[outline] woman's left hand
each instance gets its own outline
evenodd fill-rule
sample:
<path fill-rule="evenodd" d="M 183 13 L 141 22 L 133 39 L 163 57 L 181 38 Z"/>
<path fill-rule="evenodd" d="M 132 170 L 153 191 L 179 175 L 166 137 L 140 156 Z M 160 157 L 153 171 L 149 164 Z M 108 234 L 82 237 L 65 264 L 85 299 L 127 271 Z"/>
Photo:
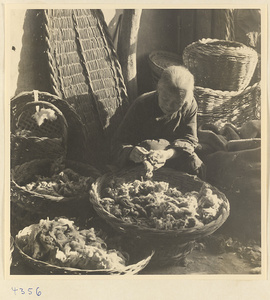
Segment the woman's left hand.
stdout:
<path fill-rule="evenodd" d="M 148 159 L 154 167 L 155 170 L 161 168 L 165 164 L 168 159 L 172 157 L 173 154 L 171 150 L 173 150 L 171 149 L 169 150 L 155 150 L 151 150 L 148 156 Z"/>

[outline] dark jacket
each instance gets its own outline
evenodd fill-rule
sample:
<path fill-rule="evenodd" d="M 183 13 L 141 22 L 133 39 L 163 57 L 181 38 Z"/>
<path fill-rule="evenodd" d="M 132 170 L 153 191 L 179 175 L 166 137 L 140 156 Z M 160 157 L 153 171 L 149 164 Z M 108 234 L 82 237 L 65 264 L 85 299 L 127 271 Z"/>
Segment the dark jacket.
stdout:
<path fill-rule="evenodd" d="M 197 104 L 194 98 L 190 104 L 185 104 L 181 109 L 181 110 L 169 116 L 167 116 L 163 113 L 158 104 L 158 100 L 157 91 L 144 94 L 136 99 L 129 109 L 118 129 L 113 139 L 112 146 L 112 153 L 114 162 L 122 167 L 128 163 L 130 153 L 133 147 L 145 140 L 153 140 L 164 139 L 170 142 L 170 147 L 180 152 L 183 147 L 183 142 L 186 142 L 195 148 L 198 142 L 197 135 Z"/>

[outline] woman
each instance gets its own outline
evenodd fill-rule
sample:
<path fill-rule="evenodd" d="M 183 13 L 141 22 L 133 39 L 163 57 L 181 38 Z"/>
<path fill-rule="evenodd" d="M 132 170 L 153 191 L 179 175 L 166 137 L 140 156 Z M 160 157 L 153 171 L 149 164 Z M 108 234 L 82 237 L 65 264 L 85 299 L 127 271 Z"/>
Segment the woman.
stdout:
<path fill-rule="evenodd" d="M 193 96 L 194 82 L 193 76 L 184 66 L 171 66 L 164 70 L 157 86 L 157 91 L 144 94 L 134 101 L 117 131 L 113 140 L 113 144 L 112 151 L 114 160 L 119 167 L 122 167 L 143 162 L 147 159 L 154 163 L 154 170 L 163 166 L 170 167 L 185 172 L 203 177 L 204 169 L 203 164 L 194 151 L 197 146 L 198 141 L 197 136 L 197 104 Z"/>

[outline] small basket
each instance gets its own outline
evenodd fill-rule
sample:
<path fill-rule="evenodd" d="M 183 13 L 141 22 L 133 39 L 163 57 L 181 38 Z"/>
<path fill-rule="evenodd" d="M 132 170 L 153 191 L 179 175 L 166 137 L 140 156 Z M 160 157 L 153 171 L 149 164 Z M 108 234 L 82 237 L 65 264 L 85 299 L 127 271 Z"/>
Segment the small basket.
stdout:
<path fill-rule="evenodd" d="M 183 258 L 186 254 L 192 251 L 192 245 L 195 240 L 211 234 L 219 228 L 226 220 L 229 215 L 229 203 L 225 195 L 211 185 L 208 185 L 223 201 L 217 218 L 211 222 L 203 226 L 190 228 L 185 228 L 177 230 L 164 230 L 153 228 L 140 226 L 136 224 L 126 222 L 121 219 L 116 217 L 104 209 L 100 202 L 102 190 L 114 176 L 124 178 L 126 182 L 132 182 L 136 179 L 140 179 L 144 171 L 143 167 L 137 167 L 130 169 L 122 170 L 115 173 L 106 174 L 98 178 L 92 186 L 90 193 L 90 201 L 98 215 L 113 227 L 117 232 L 121 233 L 134 240 L 134 245 L 141 246 L 135 249 L 143 248 L 156 250 L 153 260 L 160 264 L 169 264 Z M 171 187 L 175 187 L 184 193 L 192 191 L 199 191 L 205 182 L 194 176 L 171 169 L 165 168 L 161 168 L 154 172 L 153 180 L 158 181 L 168 181 Z"/>
<path fill-rule="evenodd" d="M 51 170 L 55 161 L 51 159 L 36 159 L 15 167 L 11 172 L 11 225 L 13 234 L 26 226 L 38 221 L 42 218 L 62 216 L 71 217 L 79 217 L 88 216 L 89 212 L 92 208 L 89 202 L 87 192 L 68 197 L 62 196 L 57 197 L 50 195 L 42 194 L 32 191 L 27 190 L 23 185 L 30 182 L 35 175 L 51 176 Z M 66 160 L 64 162 L 65 167 L 71 169 L 80 175 L 87 177 L 91 177 L 94 180 L 101 175 L 100 171 L 93 167 L 76 161 Z"/>
<path fill-rule="evenodd" d="M 260 119 L 261 97 L 261 93 L 260 82 L 258 82 L 241 92 L 234 92 L 226 91 L 214 90 L 207 88 L 196 86 L 194 90 L 194 95 L 196 100 L 198 104 L 198 126 L 199 126 L 205 123 L 212 123 L 221 126 L 229 122 L 234 124 L 236 126 L 240 126 L 244 123 L 249 120 Z"/>
<path fill-rule="evenodd" d="M 164 69 L 170 66 L 176 65 L 177 66 L 182 64 L 182 60 L 181 56 L 177 55 L 177 54 L 165 51 L 154 51 L 149 54 L 149 60 L 148 60 L 152 75 L 153 83 L 154 87 L 156 87 L 158 81 Z"/>
<path fill-rule="evenodd" d="M 67 129 L 68 127 L 67 122 L 62 112 L 54 105 L 45 101 L 33 101 L 27 103 L 19 108 L 12 117 L 11 122 L 11 158 L 12 166 L 37 158 L 50 158 L 65 157 L 67 149 Z"/>
<path fill-rule="evenodd" d="M 124 268 L 120 270 L 116 269 L 110 269 L 88 270 L 74 268 L 62 267 L 54 265 L 35 259 L 24 253 L 20 246 L 20 237 L 23 231 L 22 230 L 18 232 L 15 238 L 15 242 L 14 243 L 19 255 L 25 263 L 35 270 L 41 274 L 45 274 L 50 275 L 54 274 L 57 275 L 135 275 L 147 266 L 152 257 L 154 253 L 153 251 L 150 255 L 145 256 L 135 263 L 130 265 L 128 265 Z M 31 226 L 25 228 L 25 230 L 29 230 L 27 229 Z"/>
<path fill-rule="evenodd" d="M 68 126 L 67 127 L 67 159 L 75 160 L 79 157 L 84 161 L 84 155 L 86 151 L 86 146 L 87 136 L 84 125 L 81 119 L 73 107 L 66 101 L 56 96 L 49 93 L 35 90 L 33 91 L 29 91 L 23 92 L 17 95 L 11 99 L 11 120 L 15 122 L 14 117 L 19 110 L 23 110 L 24 106 L 29 103 L 35 101 L 44 101 L 50 103 L 59 109 L 63 114 Z M 62 148 L 58 151 L 55 148 L 55 151 L 51 150 L 50 151 L 51 154 L 55 154 L 50 158 L 58 157 L 57 152 L 62 152 L 63 150 L 61 145 Z M 23 158 L 17 162 L 22 163 L 29 160 L 29 155 L 26 151 L 22 152 L 23 154 L 28 155 L 26 158 Z M 21 142 L 30 143 L 36 139 L 32 138 L 28 137 L 28 139 L 21 140 Z M 31 153 L 32 155 L 30 160 L 35 158 L 39 158 L 36 153 Z M 16 153 L 12 145 L 13 153 Z M 56 144 L 52 144 L 49 146 L 56 146 Z M 23 146 L 20 148 L 25 149 L 25 147 Z M 48 139 L 49 138 L 42 138 L 48 140 Z M 29 148 L 33 148 L 30 145 Z M 12 134 L 14 135 L 14 131 Z"/>
<path fill-rule="evenodd" d="M 214 39 L 202 39 L 191 44 L 186 47 L 183 52 L 183 61 L 185 65 L 195 77 L 195 85 L 215 90 L 230 91 L 242 91 L 248 86 L 253 75 L 258 61 L 258 55 L 256 51 L 250 47 L 238 42 Z"/>

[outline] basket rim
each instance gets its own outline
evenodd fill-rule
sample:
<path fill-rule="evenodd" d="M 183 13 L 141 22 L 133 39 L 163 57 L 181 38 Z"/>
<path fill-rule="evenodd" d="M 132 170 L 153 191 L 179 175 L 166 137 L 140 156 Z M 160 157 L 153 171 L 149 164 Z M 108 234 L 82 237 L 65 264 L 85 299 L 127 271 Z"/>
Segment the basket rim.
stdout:
<path fill-rule="evenodd" d="M 50 100 L 41 100 L 47 103 L 51 103 L 52 104 L 64 114 L 62 111 L 55 103 L 59 103 L 63 104 L 66 108 L 72 112 L 72 113 L 81 124 L 82 125 L 83 125 L 82 121 L 80 117 L 72 105 L 65 99 L 59 97 L 59 96 L 52 94 L 51 93 L 38 90 L 30 90 L 32 91 L 27 91 L 21 92 L 13 97 L 12 97 L 10 101 L 11 105 L 11 109 L 15 102 L 15 105 L 17 104 L 16 101 L 20 100 L 20 98 L 30 96 L 34 96 L 36 91 L 38 95 L 41 94 L 41 95 L 52 99 L 52 103 Z M 25 105 L 29 103 L 35 102 L 37 102 L 33 100 L 35 99 L 28 101 L 25 104 Z M 58 101 L 59 102 L 54 102 L 54 101 Z"/>
<path fill-rule="evenodd" d="M 67 122 L 62 112 L 58 107 L 51 103 L 47 101 L 37 100 L 39 101 L 33 101 L 29 102 L 24 105 L 24 108 L 26 108 L 37 105 L 42 104 L 42 105 L 46 105 L 50 108 L 53 108 L 59 115 L 63 116 L 64 122 L 65 120 L 65 124 L 67 127 Z"/>
<path fill-rule="evenodd" d="M 155 252 L 154 250 L 145 258 L 141 260 L 134 264 L 128 265 L 123 267 L 123 269 L 112 268 L 110 269 L 99 269 L 95 270 L 81 269 L 69 267 L 63 267 L 55 265 L 39 260 L 33 258 L 24 252 L 20 247 L 18 243 L 19 239 L 19 235 L 24 229 L 29 228 L 33 225 L 34 224 L 32 224 L 19 231 L 16 235 L 14 239 L 14 244 L 17 249 L 18 250 L 20 255 L 26 259 L 27 259 L 28 263 L 30 262 L 38 264 L 45 268 L 50 268 L 56 270 L 63 271 L 64 274 L 66 270 L 68 272 L 80 273 L 81 275 L 85 274 L 85 275 L 93 273 L 104 274 L 120 274 L 124 275 L 125 273 L 130 274 L 135 274 L 144 268 L 145 268 L 148 263 L 149 263 Z M 130 273 L 129 271 L 131 267 L 138 268 L 134 270 L 134 271 Z"/>
<path fill-rule="evenodd" d="M 66 100 L 64 100 L 58 96 L 50 93 L 48 92 L 37 90 L 29 90 L 27 91 L 23 91 L 19 93 L 11 98 L 11 101 L 15 100 L 23 96 L 31 95 L 35 93 L 35 91 L 39 92 L 37 93 L 59 100 L 64 101 Z"/>
<path fill-rule="evenodd" d="M 178 58 L 180 58 L 182 57 L 178 54 L 177 53 L 165 50 L 155 50 L 149 53 L 149 58 L 153 58 L 155 55 L 159 55 L 160 54 L 166 56 Z"/>
<path fill-rule="evenodd" d="M 26 189 L 27 188 L 18 184 L 17 184 L 13 177 L 14 171 L 12 168 L 11 173 L 11 184 L 14 185 L 13 188 L 15 187 L 18 191 L 20 191 L 23 193 L 36 198 L 40 198 L 52 201 L 58 202 L 62 202 L 78 200 L 78 199 L 86 197 L 88 194 L 88 192 L 83 193 L 69 197 L 65 196 L 54 196 L 46 194 L 41 194 L 34 191 L 30 191 Z M 95 171 L 98 172 L 96 168 L 89 164 L 82 164 L 81 162 L 73 161 L 75 160 L 64 159 L 64 162 L 68 163 L 72 162 L 79 164 L 87 169 L 87 167 L 95 168 Z M 45 158 L 43 159 L 35 159 L 31 161 L 23 163 L 22 165 L 25 164 L 37 161 L 49 161 L 53 163 L 54 159 Z M 99 174 L 101 174 L 100 171 Z"/>
<path fill-rule="evenodd" d="M 65 127 L 65 128 L 69 128 L 68 127 L 67 121 L 64 115 L 60 109 L 53 104 L 49 102 L 45 101 L 31 101 L 27 103 L 17 111 L 13 117 L 13 119 L 20 118 L 17 116 L 20 116 L 23 112 L 26 109 L 30 107 L 39 105 L 43 105 L 47 106 L 55 111 L 62 120 Z M 15 122 L 13 122 L 14 126 L 16 126 Z M 12 128 L 13 130 L 14 132 L 14 128 Z"/>
<path fill-rule="evenodd" d="M 34 138 L 35 139 L 29 139 L 31 135 L 20 140 L 27 140 L 32 141 L 30 140 L 45 141 L 61 141 L 62 147 L 66 156 L 67 149 L 68 129 L 68 123 L 63 113 L 57 106 L 52 103 L 48 101 L 36 100 L 35 95 L 39 96 L 39 91 L 33 90 L 31 95 L 34 95 L 34 101 L 28 101 L 18 108 L 15 112 L 11 117 L 11 121 L 10 128 L 11 133 L 15 133 L 19 128 L 25 128 L 24 126 L 20 127 L 19 123 L 20 119 L 25 111 L 27 114 L 27 109 L 32 108 L 39 105 L 53 110 L 56 115 L 57 124 L 61 128 L 61 132 L 60 136 L 54 138 L 46 136 L 47 132 L 45 133 L 43 137 L 47 137 L 47 139 L 40 139 L 34 135 L 33 136 L 32 130 L 29 130 Z M 13 103 L 19 100 L 22 95 L 22 92 L 19 97 L 12 100 L 11 105 L 11 113 L 12 111 L 12 107 Z M 28 96 L 28 94 L 24 94 L 24 96 Z"/>
<path fill-rule="evenodd" d="M 28 103 L 35 102 L 35 93 L 44 101 L 52 104 L 60 110 L 65 118 L 68 125 L 64 127 L 66 132 L 64 139 L 65 147 L 65 151 L 69 150 L 67 147 L 70 142 L 70 132 L 76 131 L 80 132 L 82 136 L 83 142 L 82 146 L 85 147 L 87 139 L 87 134 L 84 123 L 81 117 L 77 111 L 71 103 L 65 99 L 62 98 L 57 95 L 48 92 L 32 89 L 34 90 L 20 92 L 11 99 L 10 104 L 10 112 L 14 109 L 16 110 Z M 11 121 L 15 118 L 11 117 Z"/>
<path fill-rule="evenodd" d="M 172 58 L 176 60 L 179 60 L 179 64 L 182 60 L 181 56 L 173 52 L 171 52 L 163 50 L 154 50 L 156 51 L 152 51 L 148 56 L 150 63 L 155 67 L 161 70 L 163 70 L 163 68 L 154 61 L 153 58 L 158 55 L 162 55 L 163 57 Z"/>
<path fill-rule="evenodd" d="M 120 231 L 132 230 L 132 231 L 136 230 L 138 233 L 142 233 L 160 235 L 164 235 L 165 232 L 168 237 L 173 236 L 175 237 L 180 236 L 184 236 L 188 234 L 196 233 L 204 228 L 204 231 L 212 228 L 220 222 L 223 224 L 229 215 L 230 205 L 228 200 L 224 193 L 221 192 L 215 187 L 210 184 L 203 181 L 196 176 L 181 172 L 175 171 L 180 174 L 180 175 L 195 179 L 203 184 L 206 184 L 220 196 L 222 197 L 223 203 L 220 208 L 221 213 L 218 218 L 207 224 L 190 228 L 184 228 L 175 230 L 159 229 L 153 228 L 132 223 L 128 223 L 121 219 L 115 216 L 103 208 L 99 201 L 100 198 L 97 189 L 99 184 L 110 176 L 114 176 L 115 173 L 109 173 L 105 174 L 100 177 L 92 184 L 92 188 L 89 192 L 90 196 L 89 199 L 97 213 L 103 218 L 107 218 L 109 223 L 112 222 L 119 225 L 123 227 Z M 166 172 L 168 168 L 162 168 Z M 99 210 L 103 211 L 101 216 Z"/>
<path fill-rule="evenodd" d="M 24 140 L 22 139 L 33 140 L 38 140 L 42 141 L 49 140 L 55 141 L 59 140 L 60 141 L 64 138 L 60 137 L 56 137 L 52 138 L 44 136 L 17 136 L 15 133 L 11 132 L 11 134 L 12 138 L 16 139 L 20 139 Z"/>
<path fill-rule="evenodd" d="M 46 199 L 52 201 L 58 202 L 68 200 L 74 200 L 75 198 L 78 199 L 78 197 L 70 197 L 58 196 L 60 197 L 50 195 L 48 194 L 42 194 L 32 191 L 27 190 L 25 187 L 18 185 L 12 178 L 12 184 L 17 188 L 15 189 L 19 190 L 25 194 L 30 194 L 28 195 L 36 198 L 38 198 L 36 197 Z"/>
<path fill-rule="evenodd" d="M 204 51 L 200 50 L 202 49 L 196 48 L 196 49 L 199 53 L 207 56 L 207 53 L 203 52 L 207 49 L 205 48 L 210 49 L 210 48 L 214 50 L 223 49 L 227 50 L 227 53 L 223 53 L 221 54 L 225 56 L 228 55 L 237 56 L 235 52 L 237 50 L 243 50 L 247 53 L 250 52 L 250 54 L 257 54 L 257 51 L 250 47 L 240 42 L 236 41 L 232 41 L 221 39 L 204 38 L 193 42 L 191 44 L 187 45 L 183 52 L 184 53 L 186 53 L 186 51 L 191 49 L 198 45 L 204 47 Z M 220 53 L 216 52 L 211 52 L 212 57 L 213 56 L 220 56 Z M 217 42 L 221 43 L 213 46 L 213 43 L 217 43 Z M 234 46 L 228 46 L 233 44 L 235 45 L 239 45 L 238 47 Z M 226 46 L 222 45 L 222 43 L 226 43 L 227 45 Z"/>

